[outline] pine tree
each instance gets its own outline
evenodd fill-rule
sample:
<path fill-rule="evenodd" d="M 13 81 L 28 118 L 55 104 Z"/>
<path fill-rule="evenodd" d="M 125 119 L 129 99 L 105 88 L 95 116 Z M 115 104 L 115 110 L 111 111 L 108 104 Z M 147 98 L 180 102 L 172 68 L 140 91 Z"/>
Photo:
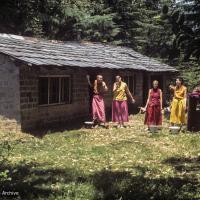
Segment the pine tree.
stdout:
<path fill-rule="evenodd" d="M 175 11 L 165 13 L 173 27 L 172 29 L 174 34 L 176 35 L 174 42 L 175 46 L 179 48 L 182 52 L 185 61 L 193 57 L 199 59 L 200 57 L 200 2 L 196 0 L 185 0 L 181 2 L 181 5 L 179 2 L 179 7 L 175 9 Z"/>

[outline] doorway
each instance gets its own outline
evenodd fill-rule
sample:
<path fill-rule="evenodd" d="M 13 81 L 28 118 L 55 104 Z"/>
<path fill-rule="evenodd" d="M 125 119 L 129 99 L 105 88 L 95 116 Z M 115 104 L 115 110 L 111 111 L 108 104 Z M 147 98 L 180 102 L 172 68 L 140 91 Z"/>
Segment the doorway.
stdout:
<path fill-rule="evenodd" d="M 145 105 L 148 97 L 149 85 L 149 78 L 147 74 L 145 73 L 143 76 L 143 107 Z"/>
<path fill-rule="evenodd" d="M 153 81 L 156 80 L 159 82 L 159 87 L 163 92 L 163 75 L 151 75 L 151 85 Z"/>
<path fill-rule="evenodd" d="M 88 105 L 90 116 L 92 112 L 92 106 L 93 92 L 93 85 L 96 78 L 97 74 L 93 72 L 89 72 L 88 74 L 90 77 L 90 81 L 92 85 L 91 87 L 88 83 L 88 94 L 89 98 Z"/>
<path fill-rule="evenodd" d="M 152 83 L 155 79 L 156 80 L 159 82 L 159 88 L 163 91 L 164 86 L 163 83 L 163 75 L 158 74 L 148 75 L 146 72 L 143 77 L 143 105 L 145 105 L 148 97 L 148 93 L 149 89 L 152 87 Z"/>

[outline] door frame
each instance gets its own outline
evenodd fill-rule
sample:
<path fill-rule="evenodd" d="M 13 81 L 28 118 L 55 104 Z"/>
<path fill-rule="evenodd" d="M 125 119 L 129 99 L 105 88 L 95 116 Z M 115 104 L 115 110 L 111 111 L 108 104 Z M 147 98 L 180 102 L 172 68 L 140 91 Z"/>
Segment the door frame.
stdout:
<path fill-rule="evenodd" d="M 165 76 L 163 74 L 159 73 L 155 73 L 149 72 L 151 73 L 145 72 L 144 71 L 143 78 L 143 105 L 145 105 L 148 97 L 149 88 L 150 89 L 152 88 L 152 84 L 153 80 L 157 80 L 159 81 L 160 89 L 165 92 L 165 88 L 164 84 L 165 80 Z"/>

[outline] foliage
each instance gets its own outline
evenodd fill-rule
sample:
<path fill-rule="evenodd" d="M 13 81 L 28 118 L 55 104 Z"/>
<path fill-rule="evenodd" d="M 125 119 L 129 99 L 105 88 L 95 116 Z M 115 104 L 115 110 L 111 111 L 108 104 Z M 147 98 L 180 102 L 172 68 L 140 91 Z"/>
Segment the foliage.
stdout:
<path fill-rule="evenodd" d="M 182 1 L 181 7 L 179 4 L 179 7 L 173 11 L 169 12 L 168 13 L 168 9 L 164 14 L 165 16 L 169 21 L 172 25 L 172 28 L 173 32 L 176 36 L 176 37 L 174 41 L 174 45 L 182 50 L 184 56 L 184 60 L 187 61 L 191 56 L 196 58 L 199 59 L 200 57 L 200 27 L 200 2 L 195 0 L 184 0 L 186 1 Z"/>
<path fill-rule="evenodd" d="M 162 49 L 166 48 L 166 43 L 170 41 L 171 33 L 166 32 L 167 26 L 163 27 L 161 21 L 157 20 L 156 17 L 160 12 L 160 7 L 165 3 L 170 4 L 171 0 L 150 0 L 146 1 L 140 0 L 112 0 L 108 1 L 102 0 L 98 1 L 90 0 L 86 0 L 82 1 L 78 0 L 30 0 L 14 0 L 14 4 L 12 0 L 3 0 L 0 10 L 1 14 L 0 19 L 0 23 L 4 26 L 9 26 L 8 31 L 11 27 L 18 33 L 32 36 L 47 37 L 52 39 L 73 40 L 86 40 L 106 42 L 111 42 L 115 44 L 126 45 L 149 55 L 153 56 L 159 53 Z M 166 53 L 162 53 L 163 56 Z"/>
<path fill-rule="evenodd" d="M 86 16 L 77 23 L 75 25 L 76 32 L 80 34 L 78 39 L 82 39 L 81 38 L 92 41 L 110 42 L 114 41 L 115 37 L 116 37 L 120 30 L 118 26 L 114 23 L 113 18 L 114 15 L 112 14 L 103 14 L 105 15 Z"/>
<path fill-rule="evenodd" d="M 118 40 L 121 41 L 121 44 L 131 47 L 148 55 L 156 55 L 160 51 L 160 47 L 155 45 L 156 42 L 152 43 L 156 37 L 161 40 L 158 36 L 159 31 L 161 30 L 161 26 L 157 22 L 155 17 L 159 14 L 160 10 L 159 5 L 160 1 L 139 1 L 123 0 L 119 0 L 114 3 L 110 3 L 109 5 L 113 13 L 116 13 L 114 20 L 119 27 L 121 27 L 120 32 L 117 36 Z"/>
<path fill-rule="evenodd" d="M 2 0 L 0 10 L 0 32 L 5 32 L 46 38 L 50 39 L 67 40 L 86 40 L 98 42 L 112 43 L 112 44 L 128 46 L 142 53 L 151 57 L 156 57 L 169 64 L 178 66 L 190 87 L 198 81 L 194 81 L 198 75 L 196 68 L 186 68 L 186 66 L 194 66 L 198 65 L 198 61 L 194 62 L 194 57 L 197 61 L 200 56 L 200 4 L 198 0 L 182 0 L 179 4 L 175 4 L 173 0 L 97 0 L 13 0 Z M 182 63 L 184 61 L 188 61 L 188 64 Z M 187 80 L 188 76 L 192 80 Z"/>
<path fill-rule="evenodd" d="M 199 44 L 200 3 L 196 0 L 185 0 L 175 6 L 172 0 L 111 0 L 107 1 L 103 0 L 98 1 L 92 0 L 14 0 L 2 0 L 0 10 L 1 14 L 0 19 L 0 25 L 7 28 L 8 32 L 13 32 L 25 35 L 65 40 L 86 40 L 106 42 L 110 42 L 131 47 L 147 55 L 155 57 L 160 57 L 170 61 L 179 57 L 183 51 L 186 60 L 192 55 L 198 59 L 200 55 Z M 161 7 L 164 13 L 161 14 Z"/>
<path fill-rule="evenodd" d="M 4 140 L 6 141 L 1 141 L 0 146 L 0 165 L 1 165 L 6 162 L 7 162 L 9 156 L 11 155 L 12 147 L 10 143 L 11 142 Z M 5 170 L 1 170 L 0 173 L 0 181 L 10 181 L 12 180 L 9 174 L 9 170 L 7 169 L 3 169 Z"/>
<path fill-rule="evenodd" d="M 187 85 L 189 91 L 191 92 L 194 88 L 195 87 L 200 85 L 200 75 L 199 77 L 200 71 L 200 67 L 198 62 L 194 61 L 189 61 L 191 62 L 181 62 L 179 66 L 179 69 L 186 85 Z"/>

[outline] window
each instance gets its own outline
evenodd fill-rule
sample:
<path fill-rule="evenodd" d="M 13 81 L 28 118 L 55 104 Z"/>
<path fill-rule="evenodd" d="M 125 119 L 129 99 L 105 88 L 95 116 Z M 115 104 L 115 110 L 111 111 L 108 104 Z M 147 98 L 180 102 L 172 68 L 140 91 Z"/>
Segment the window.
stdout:
<path fill-rule="evenodd" d="M 136 91 L 136 76 L 134 75 L 132 76 L 124 76 L 124 81 L 127 85 L 128 86 L 131 93 L 132 94 L 134 95 Z"/>
<path fill-rule="evenodd" d="M 51 76 L 53 77 L 40 77 L 39 80 L 39 104 L 42 105 L 57 104 L 66 103 L 70 103 L 71 101 L 71 77 L 69 76 L 56 77 Z"/>
<path fill-rule="evenodd" d="M 60 82 L 60 78 L 49 78 L 49 104 L 60 103 L 59 100 L 60 91 L 59 93 L 60 86 L 59 83 Z"/>

